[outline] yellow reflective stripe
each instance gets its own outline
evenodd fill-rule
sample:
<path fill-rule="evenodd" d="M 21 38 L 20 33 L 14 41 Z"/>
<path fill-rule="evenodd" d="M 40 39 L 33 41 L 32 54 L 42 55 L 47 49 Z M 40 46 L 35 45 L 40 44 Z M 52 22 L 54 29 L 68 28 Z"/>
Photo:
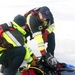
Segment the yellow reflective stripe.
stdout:
<path fill-rule="evenodd" d="M 54 28 L 55 30 L 55 25 L 53 24 L 54 25 L 48 25 L 50 26 L 46 29 L 49 33 L 53 32 Z"/>
<path fill-rule="evenodd" d="M 45 49 L 45 47 L 44 43 L 39 43 L 38 46 L 40 50 L 41 51 Z"/>
<path fill-rule="evenodd" d="M 33 62 L 31 61 L 33 60 L 31 56 L 30 58 L 26 59 L 25 60 L 27 64 Z"/>
<path fill-rule="evenodd" d="M 27 44 L 25 44 L 26 46 L 25 45 L 26 49 L 26 53 L 25 58 L 24 58 L 27 63 L 30 63 L 32 61 L 32 57 L 31 57 L 28 49 Z"/>
<path fill-rule="evenodd" d="M 5 50 L 6 50 L 6 48 L 0 47 L 0 51 Z"/>
<path fill-rule="evenodd" d="M 30 25 L 29 21 L 30 17 L 32 14 L 29 14 L 27 17 L 27 24 Z"/>
<path fill-rule="evenodd" d="M 45 49 L 44 42 L 42 38 L 42 36 L 41 32 L 38 32 L 33 34 L 34 36 L 34 38 L 37 42 L 40 50 L 41 50 Z"/>
<path fill-rule="evenodd" d="M 3 52 L 1 54 L 0 52 L 0 56 L 2 56 Z"/>
<path fill-rule="evenodd" d="M 43 24 L 45 26 L 47 26 L 47 21 L 44 21 Z"/>
<path fill-rule="evenodd" d="M 33 53 L 32 49 L 29 53 L 30 53 L 31 56 Z"/>
<path fill-rule="evenodd" d="M 29 23 L 30 20 L 30 16 L 33 14 L 30 14 L 28 15 L 26 21 L 27 19 L 27 23 L 26 23 L 29 27 L 32 32 L 30 25 L 30 21 Z"/>
<path fill-rule="evenodd" d="M 12 46 L 17 46 L 16 43 L 14 43 L 12 39 L 6 34 L 8 33 L 3 32 L 3 36 L 6 40 L 12 44 L 14 45 Z"/>
<path fill-rule="evenodd" d="M 25 43 L 25 45 L 28 50 L 30 55 L 34 54 L 33 53 L 33 52 L 28 45 L 28 44 Z"/>
<path fill-rule="evenodd" d="M 31 15 L 30 13 L 27 17 L 27 24 L 30 25 L 29 22 L 29 20 Z"/>
<path fill-rule="evenodd" d="M 13 21 L 12 20 L 13 26 L 13 27 L 19 31 L 24 35 L 26 34 L 26 31 L 16 23 Z"/>
<path fill-rule="evenodd" d="M 0 51 L 5 50 L 6 50 L 6 48 L 0 47 Z M 0 52 L 0 56 L 2 56 L 3 52 L 1 54 Z"/>
<path fill-rule="evenodd" d="M 28 49 L 31 56 L 33 53 L 33 52 L 29 47 Z"/>

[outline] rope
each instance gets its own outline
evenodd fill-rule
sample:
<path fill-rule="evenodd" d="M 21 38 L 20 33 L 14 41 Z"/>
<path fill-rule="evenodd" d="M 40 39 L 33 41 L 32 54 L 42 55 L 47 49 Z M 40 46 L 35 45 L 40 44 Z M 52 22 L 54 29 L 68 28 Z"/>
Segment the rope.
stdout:
<path fill-rule="evenodd" d="M 43 74 L 46 73 L 40 69 L 36 67 L 33 67 L 29 65 L 26 67 L 21 71 L 19 72 L 23 72 L 25 70 L 31 69 L 35 69 L 39 71 Z"/>
<path fill-rule="evenodd" d="M 45 72 L 40 69 L 36 67 L 30 67 L 30 69 L 35 69 L 39 70 L 43 75 L 44 73 Z"/>

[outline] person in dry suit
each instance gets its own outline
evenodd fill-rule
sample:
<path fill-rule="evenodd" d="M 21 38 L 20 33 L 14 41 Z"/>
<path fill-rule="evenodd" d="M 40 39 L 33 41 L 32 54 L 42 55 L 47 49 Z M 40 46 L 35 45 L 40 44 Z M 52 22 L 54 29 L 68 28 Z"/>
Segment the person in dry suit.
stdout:
<path fill-rule="evenodd" d="M 31 50 L 29 50 L 29 48 L 26 42 L 26 38 L 25 37 L 27 33 L 26 32 L 23 28 L 25 28 L 22 26 L 25 26 L 26 21 L 25 17 L 19 14 L 19 15 L 16 16 L 13 21 L 9 22 L 10 23 L 5 23 L 0 25 L 0 65 L 1 63 L 4 68 L 3 71 L 3 75 L 16 75 L 16 73 L 21 64 L 22 64 L 22 63 L 24 59 L 27 63 L 28 64 L 32 64 L 30 65 L 35 66 L 35 62 L 33 60 L 35 57 L 37 59 Z"/>
<path fill-rule="evenodd" d="M 53 32 L 55 28 L 53 15 L 50 10 L 47 6 L 41 6 L 43 7 L 35 8 L 33 9 L 24 14 L 24 15 L 26 18 L 27 23 L 26 28 L 27 31 L 30 32 L 31 32 L 33 38 L 37 41 L 39 49 L 41 54 L 45 54 L 43 53 L 47 52 L 51 53 L 54 57 L 55 43 L 55 36 L 54 32 Z M 45 43 L 47 43 L 47 47 L 45 50 Z"/>

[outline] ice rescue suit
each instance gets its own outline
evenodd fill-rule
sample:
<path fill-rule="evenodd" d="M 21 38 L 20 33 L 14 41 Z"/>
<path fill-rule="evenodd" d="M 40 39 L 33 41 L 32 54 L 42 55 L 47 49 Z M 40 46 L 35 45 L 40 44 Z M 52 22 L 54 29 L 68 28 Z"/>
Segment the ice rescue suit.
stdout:
<path fill-rule="evenodd" d="M 23 15 L 27 18 L 27 23 L 31 33 L 32 33 L 33 36 L 36 41 L 37 41 L 39 49 L 42 55 L 43 51 L 44 53 L 45 47 L 44 43 L 47 42 L 48 42 L 47 46 L 47 50 L 46 48 L 47 52 L 49 52 L 53 55 L 54 55 L 55 43 L 55 35 L 53 31 L 54 31 L 55 27 L 54 23 L 54 19 L 52 13 L 51 13 L 50 17 L 52 18 L 43 22 L 40 20 L 38 14 L 39 10 L 35 9 L 34 9 L 32 10 L 31 10 Z M 49 34 L 44 33 L 46 32 Z M 39 9 L 40 9 L 40 8 L 39 7 Z M 37 11 L 36 12 L 36 10 L 37 10 Z M 30 12 L 31 12 L 31 13 L 30 14 Z"/>
<path fill-rule="evenodd" d="M 16 75 L 14 74 L 18 71 L 16 71 L 21 64 L 24 59 L 26 59 L 24 60 L 28 63 L 31 63 L 32 62 L 32 58 L 31 58 L 30 54 L 32 54 L 32 51 L 29 52 L 28 50 L 28 46 L 25 42 L 26 40 L 25 36 L 26 34 L 25 30 L 24 30 L 15 22 L 13 21 L 7 24 L 8 23 L 5 23 L 0 25 L 0 32 L 1 30 L 5 31 L 1 34 L 0 35 L 0 64 L 4 65 L 5 69 L 4 72 L 7 72 L 9 74 L 3 73 L 6 75 Z"/>

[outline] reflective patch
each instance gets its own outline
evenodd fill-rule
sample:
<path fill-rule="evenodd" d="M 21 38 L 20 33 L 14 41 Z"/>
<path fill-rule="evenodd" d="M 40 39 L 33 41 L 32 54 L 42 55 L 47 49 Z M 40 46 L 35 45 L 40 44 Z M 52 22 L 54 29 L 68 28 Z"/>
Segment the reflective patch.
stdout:
<path fill-rule="evenodd" d="M 38 29 L 41 30 L 44 28 L 41 26 L 39 26 Z"/>

